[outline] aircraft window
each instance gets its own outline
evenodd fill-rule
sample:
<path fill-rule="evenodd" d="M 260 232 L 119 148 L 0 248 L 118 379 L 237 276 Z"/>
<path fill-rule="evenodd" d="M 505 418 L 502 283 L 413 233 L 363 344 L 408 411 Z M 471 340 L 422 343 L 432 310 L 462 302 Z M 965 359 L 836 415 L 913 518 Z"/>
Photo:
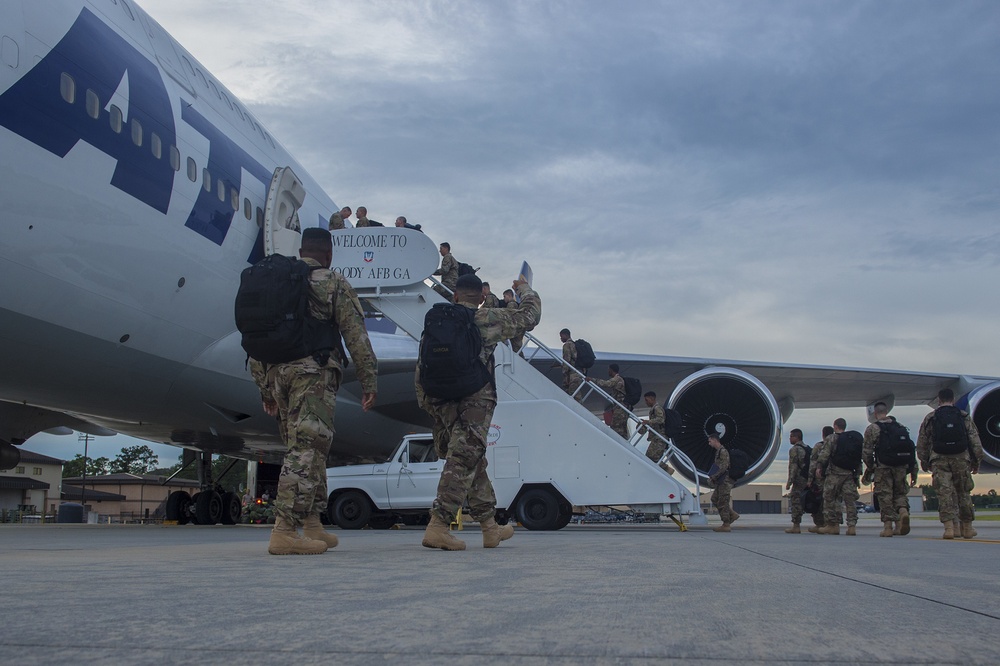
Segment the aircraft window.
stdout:
<path fill-rule="evenodd" d="M 72 104 L 75 102 L 75 81 L 68 73 L 62 72 L 60 79 L 60 92 L 62 97 L 67 103 Z"/>
<path fill-rule="evenodd" d="M 212 179 L 210 173 L 206 167 L 203 171 L 203 187 L 206 192 L 211 192 L 212 188 Z"/>
<path fill-rule="evenodd" d="M 151 133 L 150 137 L 150 141 L 151 151 L 153 155 L 156 159 L 160 159 L 162 156 L 162 143 L 160 137 L 155 133 Z"/>
<path fill-rule="evenodd" d="M 211 88 L 217 97 L 217 98 L 221 99 L 221 95 L 215 83 L 211 81 Z"/>
<path fill-rule="evenodd" d="M 100 114 L 100 102 L 96 93 L 89 88 L 86 92 L 86 109 L 89 116 L 94 119 L 98 119 Z"/>
<path fill-rule="evenodd" d="M 131 9 L 125 1 L 126 0 L 121 0 L 121 5 L 123 9 L 130 19 L 134 21 L 135 19 Z"/>
<path fill-rule="evenodd" d="M 258 228 L 263 228 L 264 224 L 264 213 L 261 207 L 256 207 L 256 218 Z"/>
<path fill-rule="evenodd" d="M 179 171 L 180 167 L 180 154 L 178 149 L 172 144 L 169 149 L 169 156 L 171 168 L 175 171 Z"/>
<path fill-rule="evenodd" d="M 251 203 L 248 198 L 244 198 L 244 215 L 247 220 L 251 220 L 253 215 L 253 207 Z"/>
<path fill-rule="evenodd" d="M 138 120 L 133 118 L 130 123 L 131 127 L 131 135 L 133 143 L 137 146 L 142 146 L 143 140 L 143 132 L 141 124 Z"/>
<path fill-rule="evenodd" d="M 196 182 L 197 178 L 197 170 L 196 163 L 194 159 L 188 156 L 187 161 L 187 173 L 188 177 L 191 182 Z"/>
<path fill-rule="evenodd" d="M 239 192 L 234 187 L 230 191 L 230 202 L 232 207 L 234 211 L 238 211 L 240 209 L 240 205 Z"/>
<path fill-rule="evenodd" d="M 193 67 L 190 61 L 186 56 L 182 56 L 182 59 L 188 71 L 191 76 L 195 76 L 195 72 Z"/>
<path fill-rule="evenodd" d="M 221 178 L 217 182 L 217 195 L 221 203 L 226 201 L 226 188 L 225 184 Z"/>
<path fill-rule="evenodd" d="M 111 104 L 109 111 L 109 120 L 112 130 L 116 133 L 120 134 L 123 128 L 123 117 L 121 109 L 117 105 Z"/>

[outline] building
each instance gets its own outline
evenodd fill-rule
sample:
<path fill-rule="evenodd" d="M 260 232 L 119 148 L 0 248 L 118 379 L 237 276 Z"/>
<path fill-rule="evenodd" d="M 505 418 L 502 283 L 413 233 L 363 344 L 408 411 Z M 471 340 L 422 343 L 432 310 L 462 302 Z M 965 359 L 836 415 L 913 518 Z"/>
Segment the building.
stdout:
<path fill-rule="evenodd" d="M 100 522 L 132 522 L 162 520 L 166 501 L 170 493 L 179 490 L 184 490 L 192 494 L 199 490 L 199 482 L 190 479 L 176 478 L 167 481 L 165 476 L 153 475 L 137 475 L 129 473 L 119 473 L 92 477 L 88 476 L 84 488 L 82 476 L 63 479 L 62 497 L 64 501 L 84 503 L 87 512 L 97 512 Z"/>
<path fill-rule="evenodd" d="M 782 485 L 772 484 L 746 484 L 732 489 L 732 506 L 739 514 L 781 514 L 788 513 L 789 509 L 788 499 Z M 715 510 L 711 505 L 710 499 L 712 490 L 701 495 L 700 502 L 703 511 L 707 514 L 716 514 Z"/>
<path fill-rule="evenodd" d="M 46 513 L 54 516 L 59 508 L 63 460 L 21 449 L 21 460 L 17 466 L 0 474 L 0 511 L 4 514 L 19 512 L 23 514 L 36 515 Z"/>

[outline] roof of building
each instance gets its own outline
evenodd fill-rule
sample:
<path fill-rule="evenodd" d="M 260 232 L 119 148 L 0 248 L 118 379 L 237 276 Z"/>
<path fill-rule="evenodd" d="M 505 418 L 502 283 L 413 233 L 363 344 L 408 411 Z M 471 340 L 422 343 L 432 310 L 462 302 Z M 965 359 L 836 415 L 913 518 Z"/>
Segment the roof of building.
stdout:
<path fill-rule="evenodd" d="M 19 448 L 20 456 L 20 463 L 27 463 L 44 464 L 55 465 L 61 465 L 65 462 L 63 460 L 38 453 L 21 448 Z"/>
<path fill-rule="evenodd" d="M 86 484 L 92 484 L 105 485 L 109 484 L 118 485 L 160 485 L 190 487 L 197 487 L 201 485 L 195 480 L 183 478 L 175 478 L 165 483 L 167 476 L 155 475 L 137 475 L 129 473 L 117 473 L 113 474 L 86 477 Z M 84 482 L 83 477 L 69 477 L 63 479 L 63 484 L 80 485 Z"/>
<path fill-rule="evenodd" d="M 49 489 L 51 484 L 26 477 L 16 477 L 0 476 L 0 489 L 11 490 L 18 490 Z"/>
<path fill-rule="evenodd" d="M 67 486 L 64 484 L 62 488 L 61 499 L 65 501 L 79 501 L 82 499 L 85 501 L 124 501 L 127 499 L 124 495 L 95 490 L 91 488 L 82 488 L 74 486 Z"/>

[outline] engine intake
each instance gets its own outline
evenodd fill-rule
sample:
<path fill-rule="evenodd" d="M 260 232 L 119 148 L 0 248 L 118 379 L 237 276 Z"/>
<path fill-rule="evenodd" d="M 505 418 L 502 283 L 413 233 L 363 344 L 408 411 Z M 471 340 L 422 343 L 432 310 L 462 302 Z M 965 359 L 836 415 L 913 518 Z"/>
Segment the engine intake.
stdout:
<path fill-rule="evenodd" d="M 681 414 L 682 422 L 680 434 L 673 440 L 674 445 L 690 458 L 698 472 L 706 475 L 716 454 L 707 443 L 707 434 L 716 432 L 727 449 L 738 448 L 747 453 L 751 463 L 746 475 L 738 484 L 748 483 L 764 472 L 774 460 L 781 442 L 781 418 L 779 408 L 773 396 L 761 382 L 748 373 L 732 368 L 715 367 L 702 370 L 687 377 L 675 388 L 667 405 Z M 695 472 L 678 460 L 676 466 L 684 478 L 694 481 Z"/>
<path fill-rule="evenodd" d="M 969 411 L 972 417 L 980 436 L 985 455 L 981 471 L 1000 471 L 1000 382 L 994 382 L 978 388 L 969 393 L 966 397 L 968 404 L 966 408 L 961 402 L 958 406 Z"/>

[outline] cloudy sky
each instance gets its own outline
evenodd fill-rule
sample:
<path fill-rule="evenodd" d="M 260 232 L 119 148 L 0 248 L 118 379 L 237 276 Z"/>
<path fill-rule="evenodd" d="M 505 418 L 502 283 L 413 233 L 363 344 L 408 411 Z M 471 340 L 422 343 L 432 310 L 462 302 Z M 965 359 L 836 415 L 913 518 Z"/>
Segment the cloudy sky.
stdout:
<path fill-rule="evenodd" d="M 553 344 L 564 326 L 609 351 L 1000 375 L 995 339 L 1000 313 L 994 305 L 1000 246 L 997 176 L 1000 171 L 1000 5 L 990 2 L 881 1 L 877 2 L 391 2 L 143 0 L 139 3 L 241 99 L 341 205 L 366 205 L 373 219 L 389 222 L 402 213 L 497 285 L 511 280 L 523 258 L 531 262 L 546 311 L 538 333 Z M 862 426 L 863 410 L 800 410 L 785 427 L 803 427 L 809 442 L 838 414 Z M 898 415 L 914 429 L 927 409 L 909 408 Z M 784 465 L 776 464 L 765 480 L 782 479 Z"/>

